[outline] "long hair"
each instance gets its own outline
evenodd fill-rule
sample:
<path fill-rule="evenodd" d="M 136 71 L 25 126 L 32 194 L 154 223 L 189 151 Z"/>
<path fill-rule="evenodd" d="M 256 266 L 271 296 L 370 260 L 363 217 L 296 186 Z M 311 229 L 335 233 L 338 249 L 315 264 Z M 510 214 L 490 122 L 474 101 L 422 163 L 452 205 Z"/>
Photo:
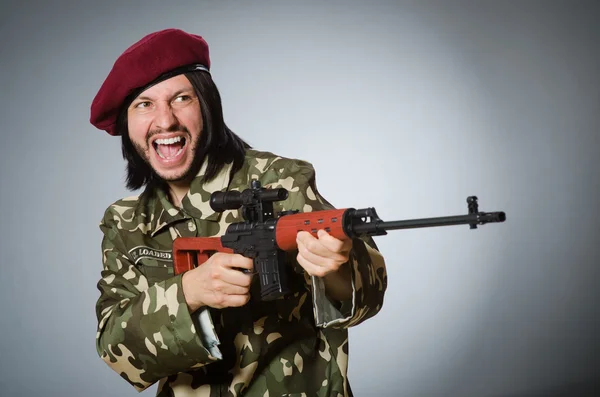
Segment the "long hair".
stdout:
<path fill-rule="evenodd" d="M 201 70 L 185 73 L 199 99 L 203 125 L 194 159 L 191 168 L 191 172 L 196 175 L 206 160 L 207 162 L 206 172 L 202 177 L 202 183 L 208 182 L 214 178 L 226 164 L 233 163 L 231 173 L 232 175 L 242 167 L 245 156 L 245 150 L 251 147 L 230 129 L 224 121 L 220 94 L 209 73 Z M 122 136 L 122 154 L 127 163 L 126 168 L 126 187 L 131 190 L 136 190 L 144 186 L 148 189 L 159 188 L 166 188 L 166 182 L 157 175 L 152 168 L 139 154 L 135 148 L 129 136 L 128 129 L 127 109 L 130 104 L 143 89 L 137 91 L 126 99 L 117 119 L 117 130 Z M 146 87 L 157 83 L 153 82 Z"/>

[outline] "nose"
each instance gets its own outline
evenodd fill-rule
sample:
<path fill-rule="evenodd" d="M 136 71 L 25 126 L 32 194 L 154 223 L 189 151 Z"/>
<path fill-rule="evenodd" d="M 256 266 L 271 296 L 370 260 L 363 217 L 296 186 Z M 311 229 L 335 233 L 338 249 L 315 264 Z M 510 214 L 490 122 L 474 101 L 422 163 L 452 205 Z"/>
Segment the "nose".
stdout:
<path fill-rule="evenodd" d="M 174 126 L 178 124 L 178 120 L 172 108 L 169 104 L 164 102 L 161 102 L 156 105 L 156 110 L 154 119 L 154 123 L 155 127 L 163 130 L 167 131 L 171 130 Z"/>

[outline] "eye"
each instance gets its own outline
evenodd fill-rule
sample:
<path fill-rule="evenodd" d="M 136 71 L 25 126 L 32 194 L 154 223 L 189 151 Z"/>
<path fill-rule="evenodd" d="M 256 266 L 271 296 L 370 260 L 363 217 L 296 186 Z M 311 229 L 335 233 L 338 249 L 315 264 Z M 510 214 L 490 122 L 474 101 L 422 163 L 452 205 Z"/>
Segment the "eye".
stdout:
<path fill-rule="evenodd" d="M 192 99 L 191 96 L 187 95 L 179 95 L 181 96 L 177 96 L 174 100 L 176 102 L 180 102 L 178 103 L 190 101 Z"/>
<path fill-rule="evenodd" d="M 143 101 L 138 103 L 133 107 L 139 109 L 143 109 L 148 107 L 152 104 L 148 101 Z"/>

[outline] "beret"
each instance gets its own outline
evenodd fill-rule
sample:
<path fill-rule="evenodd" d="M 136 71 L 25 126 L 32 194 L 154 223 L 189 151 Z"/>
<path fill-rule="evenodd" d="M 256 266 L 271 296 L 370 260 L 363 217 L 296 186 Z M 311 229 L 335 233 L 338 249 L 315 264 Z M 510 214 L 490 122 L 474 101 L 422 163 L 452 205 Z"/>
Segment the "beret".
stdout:
<path fill-rule="evenodd" d="M 208 44 L 201 36 L 190 34 L 178 29 L 165 29 L 147 35 L 124 51 L 117 59 L 91 104 L 90 121 L 92 125 L 113 135 L 120 135 L 116 129 L 116 122 L 118 114 L 126 98 L 134 92 L 155 82 L 185 72 L 198 69 L 208 71 L 210 67 L 210 62 Z"/>

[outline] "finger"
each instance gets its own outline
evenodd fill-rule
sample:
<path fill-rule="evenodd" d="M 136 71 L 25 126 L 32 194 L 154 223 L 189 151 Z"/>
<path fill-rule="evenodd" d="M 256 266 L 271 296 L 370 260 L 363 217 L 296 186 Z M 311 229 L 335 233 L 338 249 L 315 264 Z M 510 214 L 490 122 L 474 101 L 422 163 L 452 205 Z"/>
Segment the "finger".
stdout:
<path fill-rule="evenodd" d="M 221 294 L 228 295 L 244 295 L 249 293 L 249 286 L 242 286 L 220 281 L 215 283 L 213 287 L 214 291 Z"/>
<path fill-rule="evenodd" d="M 345 262 L 348 258 L 346 254 L 332 251 L 325 246 L 322 241 L 311 236 L 306 237 L 301 237 L 297 239 L 298 250 L 300 251 L 305 258 L 314 263 L 320 264 L 326 260 L 331 260 Z"/>
<path fill-rule="evenodd" d="M 320 276 L 337 271 L 343 263 L 347 262 L 347 259 L 337 253 L 338 258 L 328 258 L 319 256 L 314 254 L 309 251 L 301 244 L 297 256 L 300 265 L 311 274 Z"/>
<path fill-rule="evenodd" d="M 226 299 L 227 305 L 226 307 L 239 307 L 243 306 L 248 303 L 250 299 L 250 295 L 248 294 L 241 294 L 239 295 L 228 295 Z"/>
<path fill-rule="evenodd" d="M 245 257 L 239 254 L 217 253 L 213 255 L 214 260 L 224 267 L 233 268 L 239 268 L 248 270 L 253 271 L 253 259 Z"/>
<path fill-rule="evenodd" d="M 341 240 L 336 238 L 331 235 L 326 231 L 322 229 L 320 229 L 317 234 L 318 236 L 318 240 L 328 249 L 333 252 L 348 252 L 352 247 L 352 239 L 347 239 Z"/>
<path fill-rule="evenodd" d="M 307 244 L 309 241 L 316 240 L 316 239 L 311 233 L 304 231 L 299 231 L 296 236 L 296 242 L 298 243 L 302 243 Z"/>
<path fill-rule="evenodd" d="M 247 273 L 234 269 L 225 267 L 222 268 L 218 278 L 224 283 L 236 286 L 248 288 L 252 281 L 253 273 Z"/>
<path fill-rule="evenodd" d="M 230 307 L 239 307 L 244 305 L 248 302 L 250 298 L 249 294 L 230 295 L 219 293 L 215 293 L 212 298 L 211 302 L 208 302 L 208 306 L 213 307 L 219 309 Z"/>
<path fill-rule="evenodd" d="M 323 267 L 331 267 L 334 263 L 334 262 L 343 260 L 343 256 L 334 253 L 328 252 L 324 255 L 316 253 L 304 244 L 300 243 L 298 246 L 298 254 L 305 259 L 310 262 L 318 266 Z"/>
<path fill-rule="evenodd" d="M 313 263 L 305 258 L 299 253 L 296 258 L 298 263 L 308 274 L 312 276 L 323 277 L 330 272 L 324 267 L 319 266 Z"/>

